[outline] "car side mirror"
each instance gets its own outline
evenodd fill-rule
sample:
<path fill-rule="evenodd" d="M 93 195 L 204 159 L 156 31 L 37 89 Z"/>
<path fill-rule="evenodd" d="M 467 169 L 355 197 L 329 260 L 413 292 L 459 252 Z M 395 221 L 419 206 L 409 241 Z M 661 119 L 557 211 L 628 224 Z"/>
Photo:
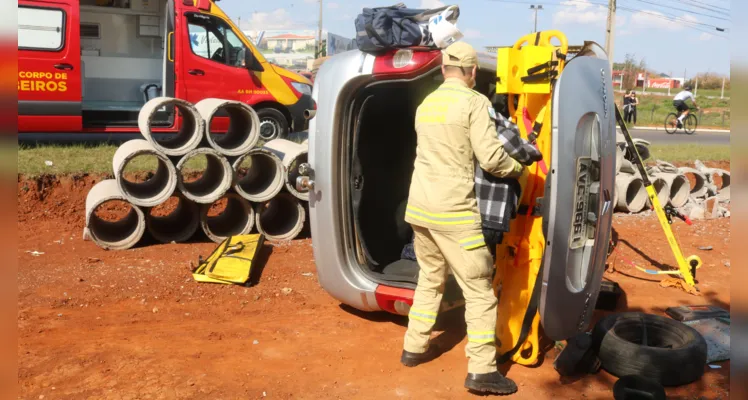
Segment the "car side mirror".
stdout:
<path fill-rule="evenodd" d="M 244 54 L 245 52 L 245 66 L 248 70 L 261 72 L 264 71 L 264 68 L 257 58 L 254 55 L 250 49 L 245 49 Z"/>

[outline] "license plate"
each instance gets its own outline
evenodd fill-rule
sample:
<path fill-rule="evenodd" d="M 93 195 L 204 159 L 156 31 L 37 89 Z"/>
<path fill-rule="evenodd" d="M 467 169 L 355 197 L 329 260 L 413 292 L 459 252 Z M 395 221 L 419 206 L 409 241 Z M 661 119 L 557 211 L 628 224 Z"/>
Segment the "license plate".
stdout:
<path fill-rule="evenodd" d="M 575 249 L 583 247 L 587 241 L 588 235 L 587 236 L 589 202 L 590 194 L 590 185 L 592 180 L 591 173 L 591 166 L 592 162 L 590 157 L 580 157 L 577 161 L 573 214 L 572 224 L 570 238 L 570 248 Z"/>

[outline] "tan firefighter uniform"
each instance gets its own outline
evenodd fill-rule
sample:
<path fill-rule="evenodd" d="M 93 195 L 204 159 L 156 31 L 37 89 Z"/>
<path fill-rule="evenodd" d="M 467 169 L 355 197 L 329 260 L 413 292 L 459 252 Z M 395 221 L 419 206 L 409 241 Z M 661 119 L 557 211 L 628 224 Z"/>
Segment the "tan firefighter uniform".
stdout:
<path fill-rule="evenodd" d="M 507 154 L 498 138 L 492 117 L 493 107 L 485 96 L 468 88 L 464 82 L 455 78 L 449 78 L 423 101 L 416 112 L 417 152 L 411 184 L 405 220 L 412 225 L 415 233 L 414 247 L 420 270 L 418 282 L 409 316 L 409 323 L 404 342 L 404 351 L 423 354 L 428 348 L 430 335 L 440 307 L 446 278 L 450 267 L 463 292 L 466 303 L 468 373 L 484 374 L 496 371 L 495 333 L 497 314 L 497 300 L 492 288 L 493 260 L 484 242 L 479 211 L 474 189 L 474 172 L 476 159 L 481 169 L 500 177 L 519 177 L 524 167 Z M 443 51 L 443 65 L 462 66 L 467 74 L 477 63 L 477 54 L 471 46 L 458 41 Z"/>

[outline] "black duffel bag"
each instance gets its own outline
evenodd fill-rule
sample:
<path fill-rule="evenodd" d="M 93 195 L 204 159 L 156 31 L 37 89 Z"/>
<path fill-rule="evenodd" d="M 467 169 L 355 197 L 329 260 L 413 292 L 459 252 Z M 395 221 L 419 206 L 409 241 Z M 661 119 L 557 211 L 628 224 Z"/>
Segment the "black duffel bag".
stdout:
<path fill-rule="evenodd" d="M 357 46 L 361 51 L 369 53 L 380 53 L 392 49 L 420 46 L 431 47 L 436 47 L 428 32 L 427 25 L 430 18 L 440 13 L 449 7 L 444 7 L 428 10 L 406 8 L 404 4 L 400 3 L 394 6 L 373 8 L 364 8 L 362 13 L 358 15 L 355 21 Z"/>

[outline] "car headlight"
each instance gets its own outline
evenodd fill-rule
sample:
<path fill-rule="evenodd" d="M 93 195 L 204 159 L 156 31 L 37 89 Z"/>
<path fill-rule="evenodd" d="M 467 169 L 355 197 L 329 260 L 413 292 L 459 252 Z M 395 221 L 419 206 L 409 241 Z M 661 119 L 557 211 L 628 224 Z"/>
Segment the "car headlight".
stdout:
<path fill-rule="evenodd" d="M 300 93 L 307 95 L 312 95 L 312 88 L 310 85 L 298 82 L 291 82 L 291 84 L 295 90 L 296 90 Z"/>

